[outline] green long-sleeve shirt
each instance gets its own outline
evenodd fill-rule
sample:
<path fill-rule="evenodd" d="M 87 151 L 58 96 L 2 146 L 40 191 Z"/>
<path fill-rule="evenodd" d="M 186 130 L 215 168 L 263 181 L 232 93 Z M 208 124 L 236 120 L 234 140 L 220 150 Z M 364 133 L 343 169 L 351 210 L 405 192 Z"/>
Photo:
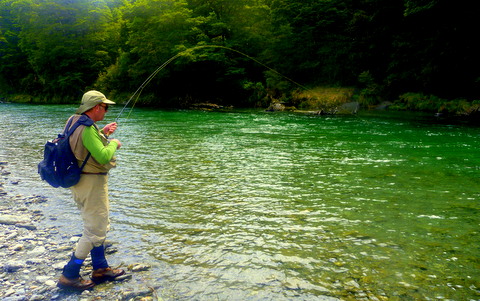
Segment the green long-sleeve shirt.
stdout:
<path fill-rule="evenodd" d="M 115 154 L 118 144 L 115 140 L 109 141 L 98 128 L 95 123 L 90 126 L 80 125 L 78 129 L 70 136 L 70 145 L 74 154 L 77 159 L 80 167 L 90 151 L 91 156 L 84 167 L 83 172 L 90 173 L 105 173 L 116 166 L 116 161 Z M 71 117 L 75 123 L 81 116 L 77 114 Z"/>
<path fill-rule="evenodd" d="M 99 131 L 95 125 L 92 126 L 85 127 L 82 134 L 82 140 L 85 147 L 91 154 L 96 161 L 101 164 L 105 164 L 109 163 L 112 159 L 118 146 L 117 141 L 111 141 L 105 145 L 103 141 L 106 140 L 101 138 Z"/>

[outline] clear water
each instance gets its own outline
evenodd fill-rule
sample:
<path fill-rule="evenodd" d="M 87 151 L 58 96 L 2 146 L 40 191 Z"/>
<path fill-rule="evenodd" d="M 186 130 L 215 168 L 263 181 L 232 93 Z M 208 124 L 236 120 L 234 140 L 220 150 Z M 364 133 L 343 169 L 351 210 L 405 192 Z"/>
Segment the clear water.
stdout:
<path fill-rule="evenodd" d="M 330 299 L 475 300 L 480 298 L 479 245 L 480 199 L 480 127 L 436 121 L 428 116 L 407 113 L 363 112 L 356 116 L 330 117 L 243 111 L 232 112 L 168 111 L 135 109 L 129 119 L 121 118 L 116 136 L 124 144 L 118 154 L 119 166 L 110 176 L 113 230 L 110 236 L 120 250 L 114 260 L 130 263 L 145 262 L 153 265 L 153 269 L 121 285 L 157 287 L 165 300 L 326 300 Z M 67 191 L 50 188 L 38 179 L 35 166 L 41 160 L 43 144 L 61 130 L 65 121 L 75 108 L 71 106 L 34 106 L 1 104 L 0 109 L 0 160 L 8 161 L 20 183 L 8 187 L 21 192 L 48 196 L 51 200 L 45 205 L 55 224 L 66 233 L 78 233 L 80 222 Z M 119 109 L 109 111 L 110 121 L 114 119 Z"/>

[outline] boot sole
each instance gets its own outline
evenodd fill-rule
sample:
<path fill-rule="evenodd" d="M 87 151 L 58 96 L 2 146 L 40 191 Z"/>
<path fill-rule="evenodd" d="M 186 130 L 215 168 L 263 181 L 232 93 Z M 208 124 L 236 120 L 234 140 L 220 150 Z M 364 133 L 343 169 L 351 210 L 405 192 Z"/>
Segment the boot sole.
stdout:
<path fill-rule="evenodd" d="M 114 281 L 119 277 L 124 276 L 125 274 L 125 272 L 121 274 L 116 276 L 105 276 L 96 278 L 90 277 L 91 280 L 96 284 L 100 284 L 105 282 Z"/>
<path fill-rule="evenodd" d="M 92 289 L 95 285 L 95 283 L 92 283 L 91 285 L 83 287 L 78 287 L 66 285 L 59 283 L 57 283 L 57 287 L 64 290 L 71 291 L 76 291 L 76 292 L 88 290 Z"/>

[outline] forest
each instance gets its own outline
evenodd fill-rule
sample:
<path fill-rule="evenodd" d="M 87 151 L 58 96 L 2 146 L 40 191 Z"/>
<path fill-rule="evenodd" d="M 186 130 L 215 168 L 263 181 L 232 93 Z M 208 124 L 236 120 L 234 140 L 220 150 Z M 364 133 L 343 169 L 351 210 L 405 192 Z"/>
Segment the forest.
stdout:
<path fill-rule="evenodd" d="M 77 103 L 84 92 L 93 88 L 104 92 L 108 97 L 122 103 L 140 87 L 143 91 L 138 104 L 161 107 L 185 107 L 195 103 L 206 102 L 239 107 L 267 107 L 273 100 L 300 106 L 320 97 L 319 87 L 333 89 L 364 106 L 371 106 L 390 100 L 397 109 L 454 112 L 465 114 L 480 111 L 480 62 L 475 30 L 478 26 L 473 2 L 437 0 L 43 0 L 0 0 L 0 100 L 49 103 Z M 142 88 L 144 81 L 155 71 L 159 72 Z"/>

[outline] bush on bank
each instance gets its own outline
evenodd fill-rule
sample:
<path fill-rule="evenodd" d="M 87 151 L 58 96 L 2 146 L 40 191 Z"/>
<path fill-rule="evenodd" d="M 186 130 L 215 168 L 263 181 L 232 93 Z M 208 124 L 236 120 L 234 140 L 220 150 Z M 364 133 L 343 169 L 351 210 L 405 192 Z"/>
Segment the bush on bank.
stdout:
<path fill-rule="evenodd" d="M 382 98 L 378 95 L 374 94 L 371 89 L 356 90 L 355 88 L 347 87 L 317 87 L 312 89 L 304 91 L 294 91 L 292 94 L 292 102 L 298 109 L 313 110 L 321 110 L 328 111 L 332 108 L 337 107 L 348 102 L 359 102 L 363 108 L 375 108 L 381 103 Z M 421 93 L 415 93 L 411 92 L 400 95 L 397 100 L 389 101 L 392 103 L 387 107 L 391 110 L 406 111 L 416 111 L 438 113 L 451 115 L 468 116 L 472 116 L 480 113 L 480 100 L 469 101 L 465 99 L 458 99 L 450 100 L 441 98 L 434 95 L 428 95 Z"/>
<path fill-rule="evenodd" d="M 268 107 L 271 102 L 280 102 L 290 104 L 293 108 L 301 110 L 315 110 L 327 112 L 348 102 L 358 102 L 365 109 L 371 109 L 376 107 L 382 102 L 381 97 L 371 94 L 367 98 L 364 90 L 358 90 L 352 87 L 315 87 L 304 91 L 294 90 L 289 97 L 282 96 L 281 98 L 275 99 L 271 97 L 267 100 L 263 101 L 260 106 Z M 416 111 L 437 113 L 449 115 L 466 116 L 475 116 L 480 114 L 480 100 L 475 100 L 471 101 L 464 99 L 457 99 L 451 100 L 445 99 L 432 95 L 411 92 L 400 95 L 397 99 L 391 101 L 387 109 L 401 111 Z M 0 101 L 19 103 L 42 104 L 78 104 L 81 98 L 81 94 L 76 98 L 53 97 L 43 96 L 35 96 L 24 94 L 7 94 L 0 92 Z M 153 95 L 147 93 L 141 95 L 136 106 L 155 106 L 156 102 Z M 130 99 L 131 95 L 124 93 L 106 92 L 110 98 L 114 100 L 119 104 L 125 103 Z M 168 107 L 176 107 L 181 108 L 185 107 L 184 102 L 177 100 L 177 104 L 170 102 Z M 252 103 L 257 108 L 260 103 Z M 188 103 L 196 103 L 193 99 Z"/>
<path fill-rule="evenodd" d="M 480 112 L 480 100 L 469 101 L 465 99 L 459 99 L 451 100 L 443 99 L 434 95 L 428 95 L 421 93 L 406 93 L 399 96 L 398 100 L 396 100 L 390 108 L 396 110 L 400 110 L 419 111 L 441 113 L 469 116 Z"/>

